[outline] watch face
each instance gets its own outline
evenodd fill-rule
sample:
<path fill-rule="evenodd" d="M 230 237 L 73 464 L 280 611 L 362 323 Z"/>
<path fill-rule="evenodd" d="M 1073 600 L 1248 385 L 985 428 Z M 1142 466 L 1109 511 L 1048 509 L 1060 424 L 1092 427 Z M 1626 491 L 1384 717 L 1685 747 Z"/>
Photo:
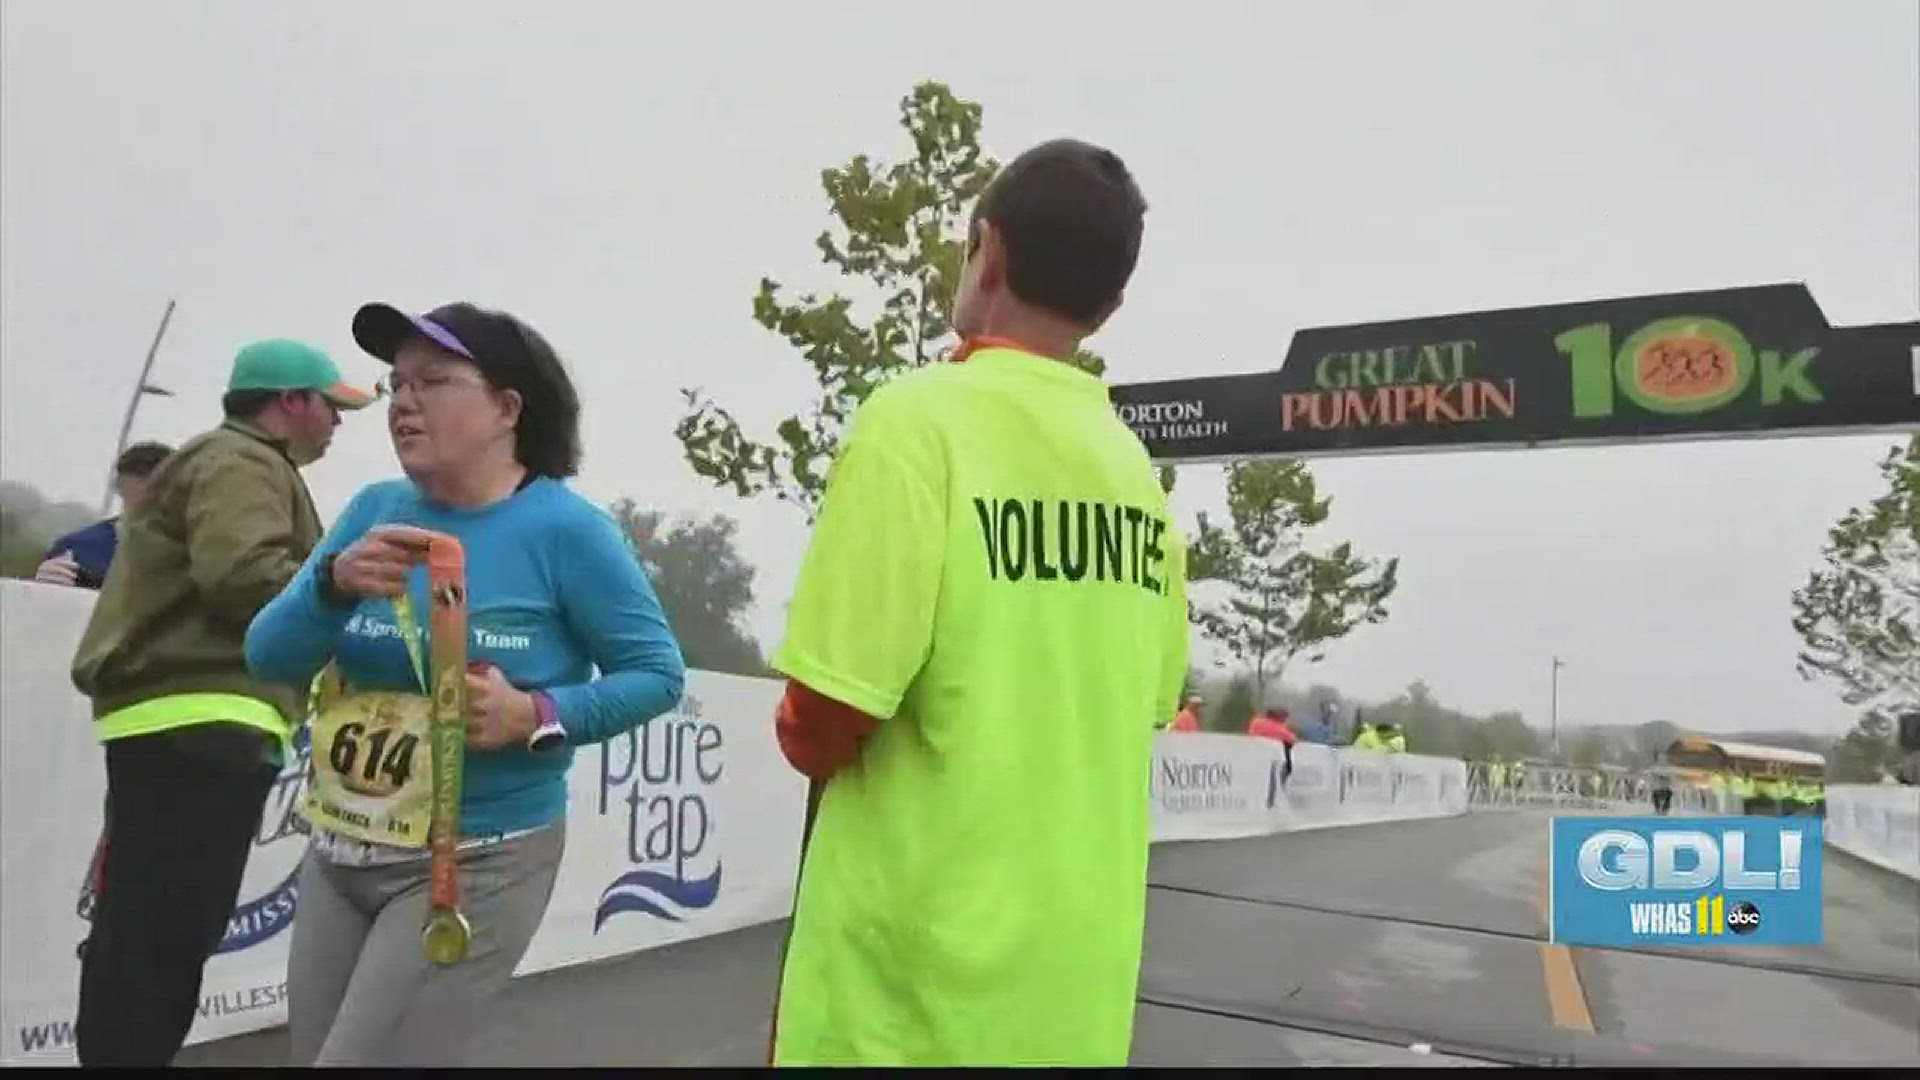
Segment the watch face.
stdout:
<path fill-rule="evenodd" d="M 530 747 L 535 750 L 547 750 L 559 746 L 565 739 L 564 731 L 557 726 L 544 727 L 536 731 L 529 741 Z"/>

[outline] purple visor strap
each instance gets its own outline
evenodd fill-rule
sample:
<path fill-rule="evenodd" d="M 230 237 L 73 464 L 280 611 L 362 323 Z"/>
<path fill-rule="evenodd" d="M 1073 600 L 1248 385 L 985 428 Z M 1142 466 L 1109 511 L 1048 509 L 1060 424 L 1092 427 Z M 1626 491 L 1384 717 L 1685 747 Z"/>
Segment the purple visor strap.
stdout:
<path fill-rule="evenodd" d="M 425 316 L 408 315 L 408 320 L 418 332 L 441 347 L 466 358 L 471 361 L 476 359 L 470 349 L 449 330 Z"/>

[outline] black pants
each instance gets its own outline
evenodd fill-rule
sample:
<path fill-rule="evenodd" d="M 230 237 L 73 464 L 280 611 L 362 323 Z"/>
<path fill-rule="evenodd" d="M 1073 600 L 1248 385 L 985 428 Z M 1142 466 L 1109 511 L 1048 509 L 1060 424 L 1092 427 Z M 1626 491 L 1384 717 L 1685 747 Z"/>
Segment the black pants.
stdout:
<path fill-rule="evenodd" d="M 204 965 L 221 941 L 234 906 L 265 801 L 278 772 L 265 758 L 269 737 L 235 725 L 217 724 L 107 743 L 108 803 L 101 891 L 93 903 L 91 931 L 84 948 L 75 1036 L 81 1065 L 167 1067 L 182 1047 L 197 1011 Z"/>
<path fill-rule="evenodd" d="M 1655 811 L 1660 814 L 1667 814 L 1671 801 L 1672 795 L 1671 791 L 1661 790 L 1655 790 L 1652 794 L 1652 801 Z"/>

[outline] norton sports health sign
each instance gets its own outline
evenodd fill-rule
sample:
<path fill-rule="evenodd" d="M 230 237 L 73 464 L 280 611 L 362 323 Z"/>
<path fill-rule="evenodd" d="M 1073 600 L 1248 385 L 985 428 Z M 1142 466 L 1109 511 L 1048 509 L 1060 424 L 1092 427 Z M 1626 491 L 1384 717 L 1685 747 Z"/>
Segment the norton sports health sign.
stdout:
<path fill-rule="evenodd" d="M 1525 308 L 1299 331 L 1277 371 L 1115 386 L 1111 395 L 1119 413 L 1159 461 L 1502 445 L 1610 442 L 1652 438 L 1713 438 L 1750 434 L 1813 434 L 1920 428 L 1920 322 L 1846 329 L 1832 327 L 1804 285 L 1776 285 Z"/>

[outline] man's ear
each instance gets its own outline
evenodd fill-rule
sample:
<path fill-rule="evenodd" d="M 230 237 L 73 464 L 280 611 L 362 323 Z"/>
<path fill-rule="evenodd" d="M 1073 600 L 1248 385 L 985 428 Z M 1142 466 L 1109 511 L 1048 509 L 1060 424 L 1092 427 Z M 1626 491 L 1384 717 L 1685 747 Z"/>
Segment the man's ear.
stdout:
<path fill-rule="evenodd" d="M 978 264 L 977 285 L 981 290 L 994 290 L 1004 286 L 1006 274 L 1004 246 L 1000 234 L 991 221 L 983 218 L 975 224 L 976 241 L 970 259 Z"/>

